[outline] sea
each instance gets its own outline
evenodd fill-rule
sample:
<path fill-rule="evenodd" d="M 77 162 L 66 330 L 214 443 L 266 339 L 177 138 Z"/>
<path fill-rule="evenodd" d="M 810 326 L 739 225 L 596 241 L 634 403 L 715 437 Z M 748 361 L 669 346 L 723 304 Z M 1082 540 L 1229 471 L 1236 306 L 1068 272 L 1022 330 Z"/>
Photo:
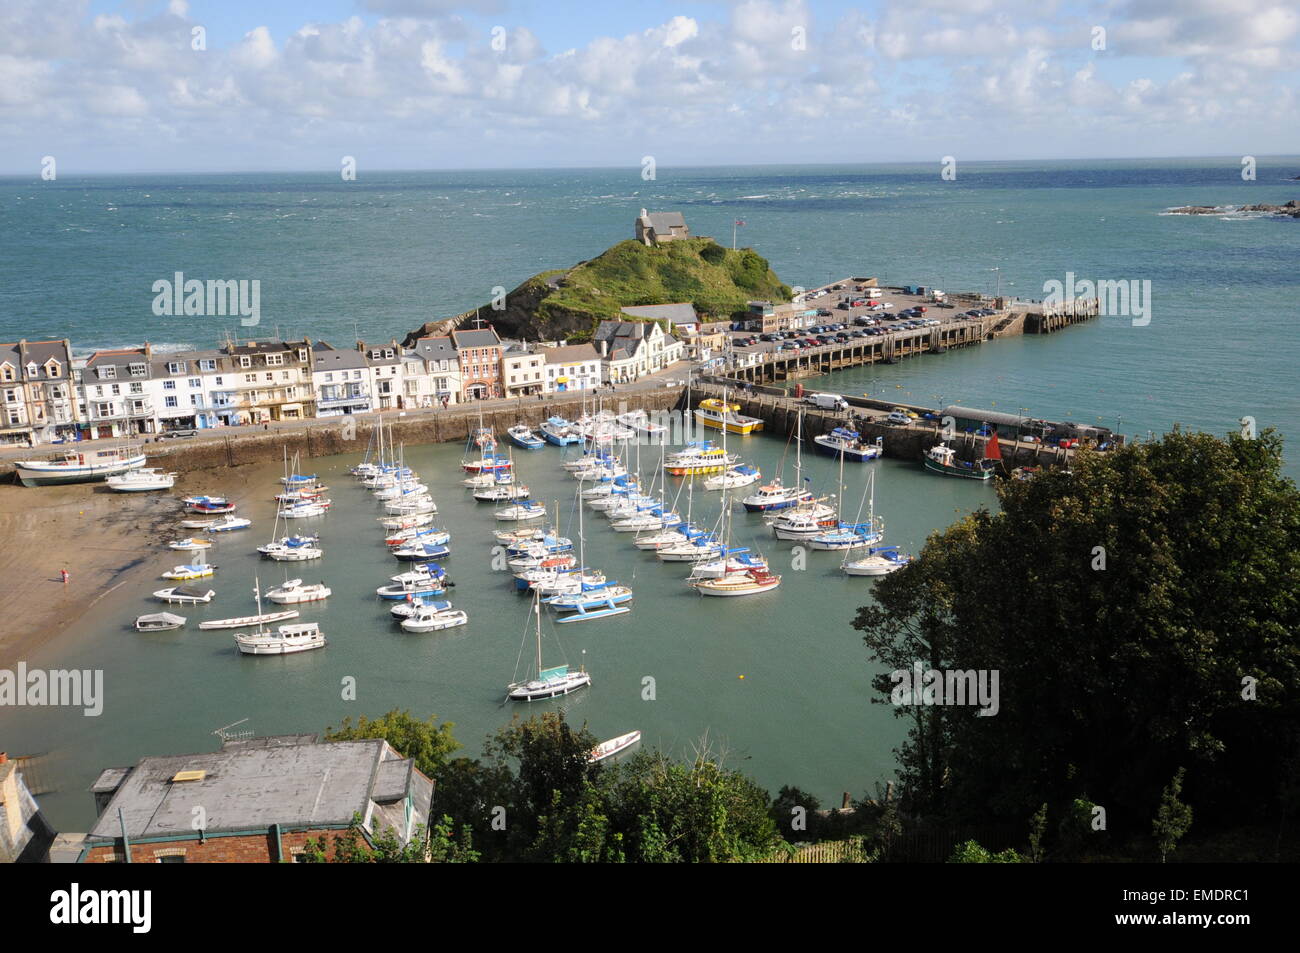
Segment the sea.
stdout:
<path fill-rule="evenodd" d="M 682 211 L 692 232 L 757 250 L 788 285 L 810 287 L 843 276 L 1043 299 L 1054 281 L 1126 281 L 1149 291 L 1149 313 L 1111 315 L 1049 335 L 1020 337 L 811 380 L 813 388 L 935 406 L 957 404 L 1105 426 L 1144 440 L 1178 426 L 1225 435 L 1249 421 L 1290 438 L 1299 407 L 1300 221 L 1259 214 L 1169 215 L 1172 206 L 1282 203 L 1300 196 L 1300 157 L 1259 157 L 1254 180 L 1243 180 L 1239 157 L 1195 159 L 969 163 L 945 180 L 938 164 L 662 168 L 648 181 L 639 168 L 363 173 L 353 182 L 328 173 L 0 178 L 0 340 L 69 337 L 76 352 L 150 342 L 158 350 L 217 344 L 228 337 L 305 336 L 339 345 L 399 339 L 424 322 L 460 313 L 546 269 L 569 267 L 632 235 L 639 209 Z M 509 718 L 559 707 L 602 739 L 640 728 L 646 744 L 685 758 L 704 746 L 769 788 L 795 784 L 829 804 L 870 794 L 893 777 L 907 722 L 872 698 L 873 668 L 851 623 L 875 583 L 842 576 L 835 553 L 796 554 L 741 509 L 735 511 L 736 539 L 765 553 L 785 579 L 776 592 L 742 600 L 702 599 L 682 584 L 685 567 L 660 565 L 591 514 L 585 524 L 587 562 L 635 589 L 634 611 L 614 619 L 547 628 L 546 651 L 593 672 L 592 687 L 563 700 L 520 707 L 503 703 L 504 688 L 529 655 L 528 604 L 492 566 L 491 506 L 475 503 L 460 485 L 460 446 L 405 448 L 439 502 L 439 520 L 452 534 L 452 602 L 470 614 L 468 627 L 418 637 L 394 628 L 372 591 L 400 568 L 379 543 L 376 504 L 344 474 L 356 456 L 311 461 L 334 489 L 335 508 L 319 522 L 327 556 L 301 573 L 330 583 L 336 594 L 303 614 L 321 622 L 331 642 L 325 650 L 282 659 L 238 657 L 228 633 L 198 632 L 198 620 L 251 612 L 253 579 L 270 586 L 284 567 L 258 560 L 252 547 L 270 538 L 276 467 L 265 468 L 265 494 L 240 501 L 254 528 L 219 541 L 218 599 L 177 632 L 141 636 L 129 628 L 134 615 L 159 609 L 148 594 L 165 583 L 112 593 L 76 631 L 55 640 L 29 664 L 104 670 L 105 713 L 92 718 L 70 709 L 0 709 L 0 750 L 47 756 L 57 782 L 41 803 L 61 830 L 86 830 L 95 816 L 88 787 L 100 770 L 151 755 L 212 750 L 222 726 L 268 734 L 322 730 L 346 717 L 401 708 L 451 721 L 470 755 Z M 833 460 L 805 455 L 806 474 L 853 515 L 871 490 L 889 542 L 915 553 L 929 534 L 978 507 L 997 507 L 992 487 L 925 474 L 917 462 L 892 460 L 849 467 L 842 490 Z M 187 278 L 260 281 L 261 325 L 243 328 L 237 318 L 155 316 L 153 284 L 179 272 Z M 559 469 L 559 449 L 518 454 L 521 476 L 576 538 L 575 483 Z M 770 475 L 793 476 L 794 451 L 779 435 L 735 438 L 735 449 Z M 719 494 L 689 493 L 696 519 L 717 519 Z M 672 479 L 665 490 L 684 510 L 688 494 Z M 659 462 L 643 447 L 641 469 L 651 474 Z M 1287 450 L 1286 473 L 1300 478 L 1294 451 Z"/>

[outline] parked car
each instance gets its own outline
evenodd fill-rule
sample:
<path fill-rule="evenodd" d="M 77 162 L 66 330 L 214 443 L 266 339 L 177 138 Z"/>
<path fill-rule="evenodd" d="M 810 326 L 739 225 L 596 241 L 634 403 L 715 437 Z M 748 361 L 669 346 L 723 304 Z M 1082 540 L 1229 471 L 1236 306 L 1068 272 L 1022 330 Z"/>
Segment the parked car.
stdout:
<path fill-rule="evenodd" d="M 918 414 L 903 407 L 896 407 L 892 409 L 891 414 L 901 414 L 908 418 L 909 420 L 918 419 Z"/>
<path fill-rule="evenodd" d="M 904 413 L 897 411 L 892 411 L 886 418 L 887 423 L 895 425 L 905 425 L 910 423 L 910 418 Z"/>
<path fill-rule="evenodd" d="M 195 429 L 189 429 L 187 428 L 168 431 L 159 435 L 159 439 L 183 439 L 195 437 L 199 432 Z"/>

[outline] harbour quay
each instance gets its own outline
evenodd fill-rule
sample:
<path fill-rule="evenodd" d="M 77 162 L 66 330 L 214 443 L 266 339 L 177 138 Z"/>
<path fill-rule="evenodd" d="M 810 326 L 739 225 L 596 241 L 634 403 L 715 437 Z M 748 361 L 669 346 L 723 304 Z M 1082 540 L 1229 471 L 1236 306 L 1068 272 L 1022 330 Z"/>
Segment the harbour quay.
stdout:
<path fill-rule="evenodd" d="M 820 409 L 806 400 L 803 394 L 768 385 L 755 385 L 732 378 L 709 377 L 692 384 L 692 395 L 718 398 L 739 406 L 741 414 L 763 420 L 765 432 L 788 435 L 796 432 L 801 415 L 803 434 L 808 440 L 849 423 L 869 443 L 880 437 L 885 456 L 916 461 L 940 441 L 946 441 L 964 461 L 984 458 L 986 445 L 996 432 L 1006 468 L 1070 467 L 1078 449 L 1106 450 L 1123 445 L 1125 437 L 1105 427 L 1053 421 L 954 405 L 938 409 L 841 394 L 848 410 Z M 891 423 L 890 416 L 901 409 L 908 418 L 908 423 Z"/>
<path fill-rule="evenodd" d="M 787 306 L 751 301 L 750 314 L 726 331 L 722 352 L 706 363 L 706 371 L 757 384 L 797 380 L 868 364 L 893 364 L 921 354 L 941 354 L 952 348 L 978 346 L 995 339 L 1023 334 L 1050 334 L 1099 315 L 1098 299 L 1076 299 L 1055 304 L 968 292 L 949 293 L 924 286 L 880 285 L 876 278 L 845 278 L 805 292 Z"/>

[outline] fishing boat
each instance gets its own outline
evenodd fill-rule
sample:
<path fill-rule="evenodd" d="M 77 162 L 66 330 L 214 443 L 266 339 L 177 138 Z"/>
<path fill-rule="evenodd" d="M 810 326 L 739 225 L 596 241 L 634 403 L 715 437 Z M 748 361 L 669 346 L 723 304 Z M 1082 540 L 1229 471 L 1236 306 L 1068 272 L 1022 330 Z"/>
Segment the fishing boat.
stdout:
<path fill-rule="evenodd" d="M 565 695 L 580 688 L 591 684 L 590 675 L 582 668 L 576 672 L 570 672 L 567 664 L 547 668 L 543 666 L 541 631 L 541 611 L 540 596 L 535 595 L 531 611 L 536 619 L 536 656 L 534 677 L 521 681 L 512 682 L 507 688 L 507 700 L 526 701 L 540 700 Z"/>
<path fill-rule="evenodd" d="M 245 628 L 258 625 L 278 622 L 300 617 L 300 613 L 297 609 L 272 612 L 260 612 L 254 615 L 206 621 L 199 624 L 199 630 L 216 630 Z"/>
<path fill-rule="evenodd" d="M 859 432 L 845 426 L 839 426 L 827 433 L 812 438 L 815 446 L 824 452 L 834 456 L 842 455 L 848 462 L 864 462 L 878 458 L 883 455 L 883 437 L 877 437 L 874 442 L 866 442 Z"/>
<path fill-rule="evenodd" d="M 280 586 L 269 589 L 265 594 L 268 600 L 277 604 L 296 604 L 324 600 L 332 594 L 332 590 L 322 582 L 315 584 L 304 585 L 301 579 L 287 580 Z"/>
<path fill-rule="evenodd" d="M 989 447 L 998 447 L 997 438 L 987 440 L 985 457 L 976 463 L 959 460 L 955 450 L 942 443 L 926 451 L 923 462 L 926 470 L 944 475 L 986 481 L 993 477 L 996 464 L 1000 459 L 1000 450 L 995 452 L 996 456 L 987 455 Z"/>
<path fill-rule="evenodd" d="M 682 450 L 670 455 L 665 459 L 664 468 L 669 474 L 677 476 L 718 473 L 737 463 L 738 459 L 708 441 L 688 443 Z"/>
<path fill-rule="evenodd" d="M 422 606 L 401 622 L 401 628 L 406 631 L 420 633 L 446 629 L 467 624 L 468 617 L 466 612 L 449 608 L 440 610 L 435 609 L 431 606 Z"/>
<path fill-rule="evenodd" d="M 494 511 L 494 518 L 500 521 L 524 521 L 546 517 L 547 512 L 546 507 L 540 503 L 525 501 Z"/>
<path fill-rule="evenodd" d="M 507 428 L 507 435 L 514 444 L 522 449 L 535 450 L 543 448 L 545 444 L 544 440 L 536 435 L 530 427 L 523 423 Z"/>
<path fill-rule="evenodd" d="M 840 568 L 846 575 L 876 577 L 886 575 L 904 567 L 913 560 L 911 556 L 900 553 L 897 546 L 870 548 L 865 556 L 854 560 L 845 560 Z"/>
<path fill-rule="evenodd" d="M 597 763 L 616 755 L 638 743 L 642 736 L 641 731 L 635 730 L 600 743 L 592 749 L 588 757 L 588 763 Z"/>
<path fill-rule="evenodd" d="M 117 492 L 144 492 L 169 489 L 175 484 L 177 473 L 164 471 L 154 468 L 143 468 L 108 476 L 105 481 L 109 488 Z"/>
<path fill-rule="evenodd" d="M 161 574 L 161 578 L 174 581 L 185 582 L 208 577 L 213 575 L 217 567 L 202 563 L 181 565 L 174 567 L 170 570 Z"/>
<path fill-rule="evenodd" d="M 180 539 L 169 541 L 168 548 L 179 551 L 194 551 L 205 550 L 211 547 L 213 541 L 206 539 L 191 537 L 186 537 Z"/>
<path fill-rule="evenodd" d="M 234 638 L 240 653 L 250 655 L 287 655 L 326 647 L 327 640 L 316 621 L 279 626 L 273 631 L 258 627 L 258 632 L 236 634 Z"/>
<path fill-rule="evenodd" d="M 187 621 L 185 617 L 166 612 L 141 615 L 135 621 L 134 625 L 137 631 L 147 632 L 173 630 L 184 626 Z"/>
<path fill-rule="evenodd" d="M 190 586 L 180 585 L 153 592 L 153 596 L 161 601 L 173 604 L 190 604 L 209 603 L 215 595 L 214 590 Z"/>
<path fill-rule="evenodd" d="M 130 445 L 91 450 L 69 450 L 51 459 L 43 460 L 16 461 L 14 465 L 19 481 L 26 487 L 100 481 L 114 475 L 121 474 L 144 467 L 146 460 L 145 454 L 137 447 Z"/>
<path fill-rule="evenodd" d="M 758 482 L 761 478 L 761 471 L 756 467 L 749 465 L 741 464 L 729 468 L 721 474 L 716 474 L 705 479 L 703 485 L 706 490 L 728 490 L 746 487 Z"/>
<path fill-rule="evenodd" d="M 562 447 L 582 442 L 582 438 L 576 431 L 571 423 L 563 417 L 551 416 L 540 427 L 544 439 L 553 445 Z"/>
<path fill-rule="evenodd" d="M 764 423 L 762 419 L 740 415 L 740 404 L 725 401 L 725 399 L 707 398 L 701 402 L 694 415 L 696 420 L 705 427 L 716 429 L 724 429 L 730 433 L 746 435 L 763 429 Z"/>

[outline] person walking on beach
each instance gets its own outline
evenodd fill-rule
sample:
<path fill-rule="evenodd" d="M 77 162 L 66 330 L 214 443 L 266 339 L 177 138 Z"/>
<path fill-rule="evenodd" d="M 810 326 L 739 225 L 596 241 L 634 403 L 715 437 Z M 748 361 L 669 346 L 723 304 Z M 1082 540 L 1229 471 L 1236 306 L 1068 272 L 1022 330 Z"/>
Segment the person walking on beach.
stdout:
<path fill-rule="evenodd" d="M 68 569 L 64 568 L 60 571 L 62 583 L 65 585 L 67 585 L 69 581 L 69 574 Z"/>

